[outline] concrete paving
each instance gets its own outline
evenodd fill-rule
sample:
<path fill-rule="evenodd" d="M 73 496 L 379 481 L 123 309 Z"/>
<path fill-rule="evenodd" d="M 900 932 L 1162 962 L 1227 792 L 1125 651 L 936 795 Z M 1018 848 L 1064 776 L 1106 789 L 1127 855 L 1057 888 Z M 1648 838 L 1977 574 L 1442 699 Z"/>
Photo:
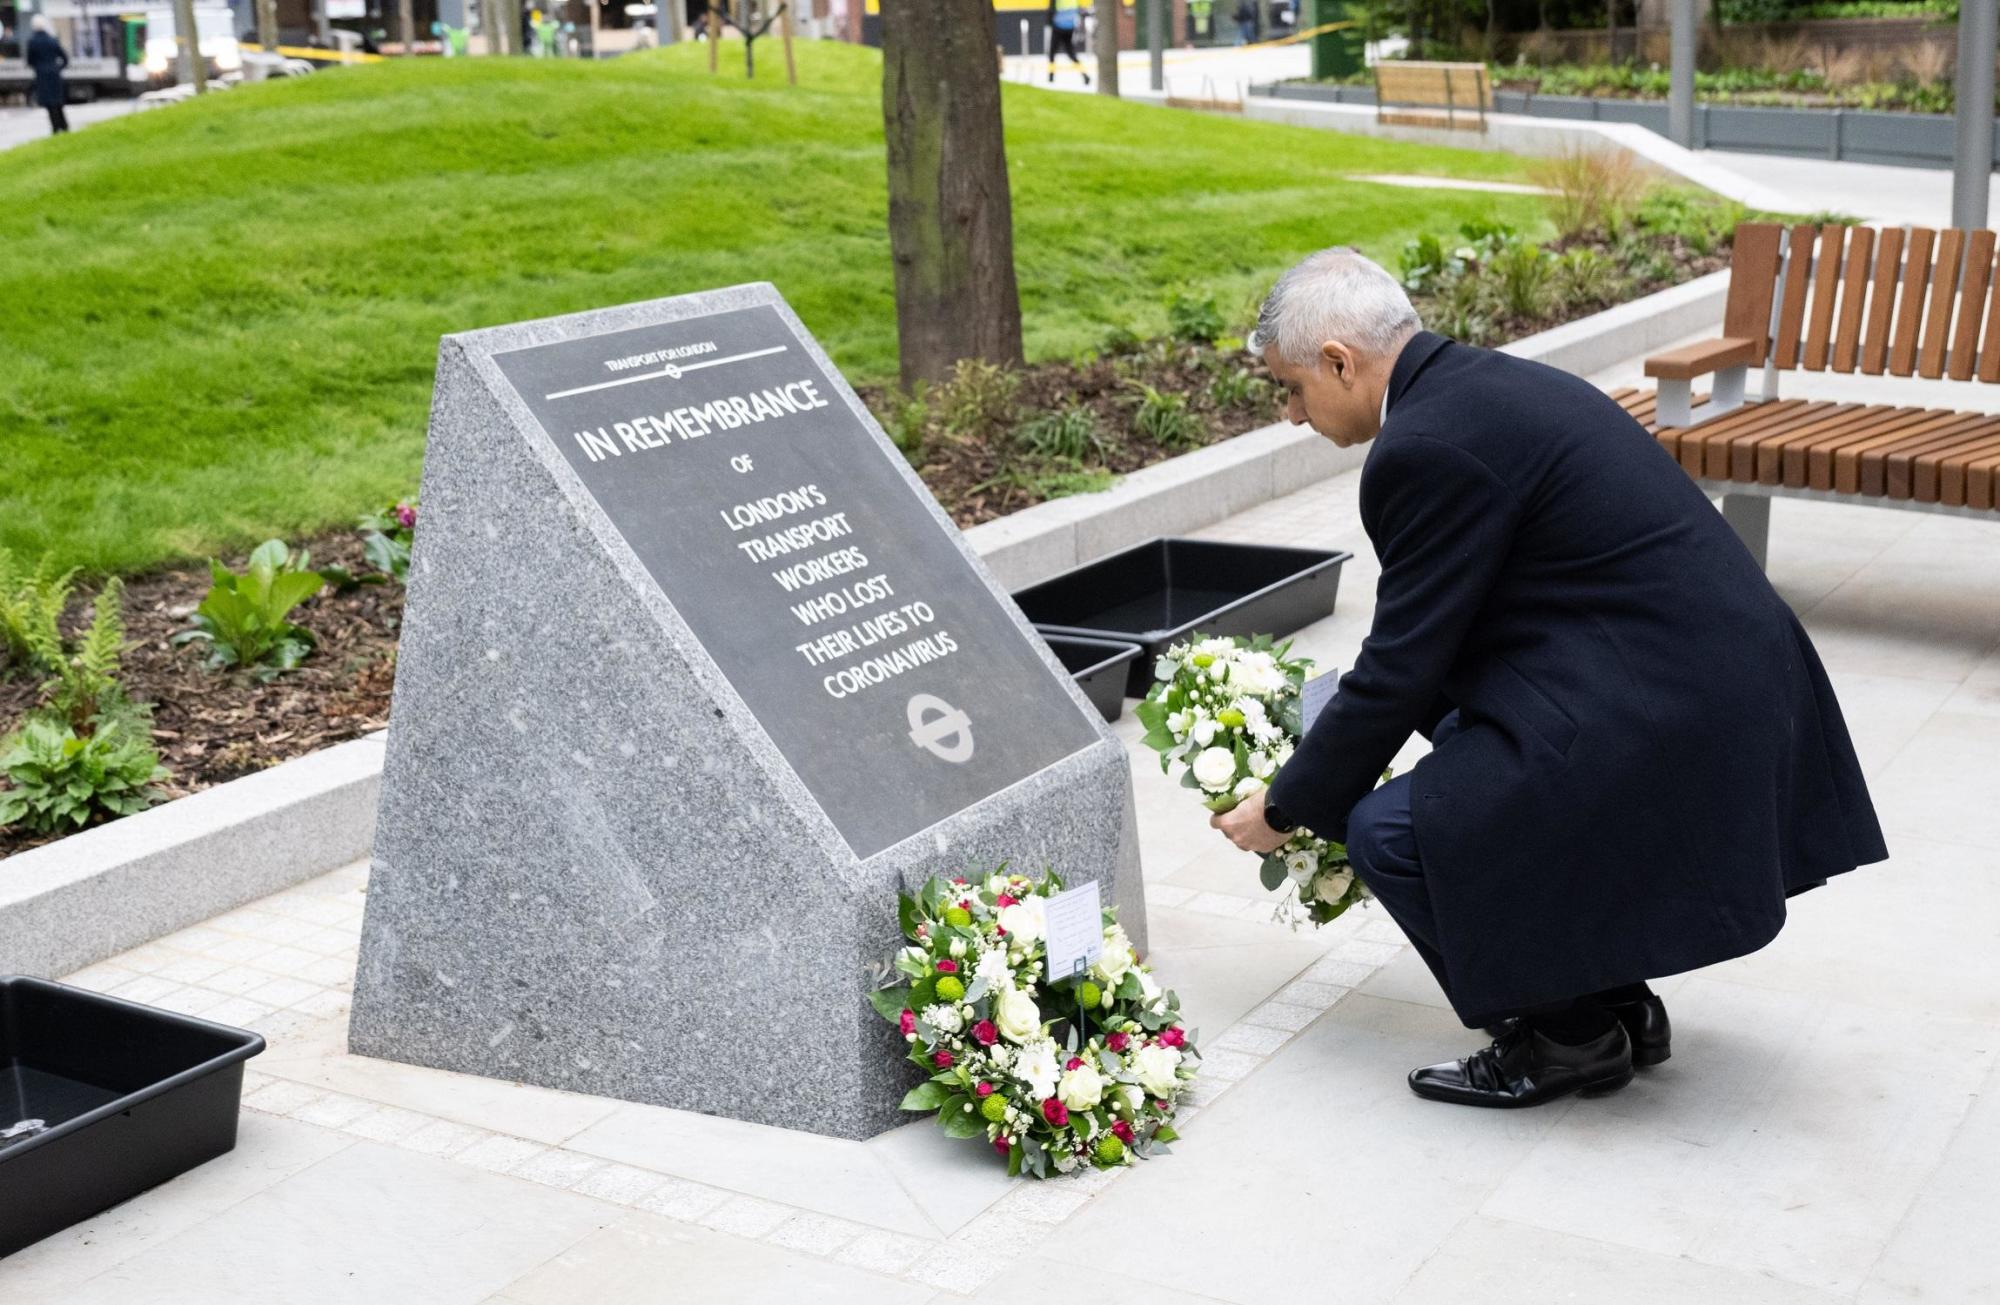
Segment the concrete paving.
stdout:
<path fill-rule="evenodd" d="M 36 1302 L 597 1302 L 708 1301 L 1027 1301 L 1079 1282 L 1107 1302 L 1325 1300 L 1352 1303 L 1694 1300 L 1783 1303 L 2000 1302 L 2000 1247 L 1982 1233 L 2000 1199 L 2000 834 L 2000 524 L 1836 504 L 1778 501 L 1772 514 L 1771 577 L 1802 615 L 1838 689 L 1895 856 L 1795 900 L 1788 928 L 1758 954 L 1658 983 L 1677 1021 L 1674 1058 L 1614 1096 L 1515 1113 L 1469 1111 L 1417 1100 L 1402 1082 L 1407 1069 L 1476 1047 L 1392 922 L 1371 908 L 1315 933 L 1274 924 L 1249 860 L 1223 844 L 1142 749 L 1130 717 L 1117 728 L 1132 748 L 1157 971 L 1180 992 L 1211 1056 L 1177 1153 L 1117 1177 L 1010 1184 L 976 1145 L 949 1142 L 924 1122 L 861 1144 L 347 1056 L 343 1032 L 367 867 L 359 864 L 95 966 L 73 981 L 265 1032 L 272 1046 L 252 1067 L 238 1151 L 0 1264 L 0 1300 Z M 1331 670 L 1350 664 L 1369 623 L 1377 571 L 1358 523 L 1356 473 L 1263 504 L 1202 533 L 1217 538 L 1352 549 L 1336 614 L 1300 633 L 1299 645 Z"/>

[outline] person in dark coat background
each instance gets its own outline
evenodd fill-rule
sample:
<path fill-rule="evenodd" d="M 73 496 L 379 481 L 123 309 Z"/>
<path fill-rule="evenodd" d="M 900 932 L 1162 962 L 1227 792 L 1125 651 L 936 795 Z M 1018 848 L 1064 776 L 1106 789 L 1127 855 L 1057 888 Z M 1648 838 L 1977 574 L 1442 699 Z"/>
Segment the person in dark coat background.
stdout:
<path fill-rule="evenodd" d="M 1411 1071 L 1410 1087 L 1424 1097 L 1471 1105 L 1520 1106 L 1617 1088 L 1671 1050 L 1666 1010 L 1644 981 L 1741 956 L 1768 944 L 1785 923 L 1786 898 L 1888 854 L 1837 700 L 1806 632 L 1730 527 L 1674 459 L 1610 398 L 1576 376 L 1424 332 L 1399 283 L 1356 252 L 1337 248 L 1311 256 L 1278 280 L 1263 306 L 1253 343 L 1288 393 L 1288 415 L 1344 447 L 1374 439 L 1360 477 L 1360 517 L 1382 564 L 1372 627 L 1353 666 L 1268 790 L 1212 821 L 1241 848 L 1268 852 L 1296 825 L 1346 845 L 1355 871 L 1412 941 L 1467 1027 L 1486 1027 L 1495 1041 L 1472 1056 Z M 1377 787 L 1382 772 L 1414 731 L 1434 746 L 1412 769 Z"/>
<path fill-rule="evenodd" d="M 53 135 L 69 131 L 65 108 L 68 93 L 62 71 L 70 60 L 51 30 L 47 17 L 37 13 L 32 20 L 33 31 L 25 51 L 25 61 L 34 74 L 33 100 L 48 111 Z"/>

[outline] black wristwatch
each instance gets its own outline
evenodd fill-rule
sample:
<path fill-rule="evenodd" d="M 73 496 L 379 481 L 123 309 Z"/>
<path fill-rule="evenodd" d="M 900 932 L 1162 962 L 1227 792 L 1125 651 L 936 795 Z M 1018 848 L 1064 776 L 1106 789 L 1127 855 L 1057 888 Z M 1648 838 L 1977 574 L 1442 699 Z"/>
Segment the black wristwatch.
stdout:
<path fill-rule="evenodd" d="M 1262 810 L 1263 820 L 1274 832 L 1291 833 L 1297 828 L 1297 822 L 1286 816 L 1283 811 L 1267 799 Z"/>

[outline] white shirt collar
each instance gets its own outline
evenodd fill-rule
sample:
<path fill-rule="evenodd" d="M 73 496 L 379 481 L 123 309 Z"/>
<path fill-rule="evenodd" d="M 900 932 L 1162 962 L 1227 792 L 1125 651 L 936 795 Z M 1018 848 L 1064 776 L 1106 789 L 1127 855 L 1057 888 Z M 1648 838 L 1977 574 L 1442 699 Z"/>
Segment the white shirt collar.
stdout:
<path fill-rule="evenodd" d="M 1386 423 L 1389 408 L 1388 395 L 1388 388 L 1385 384 L 1381 402 L 1380 413 L 1378 425 Z"/>

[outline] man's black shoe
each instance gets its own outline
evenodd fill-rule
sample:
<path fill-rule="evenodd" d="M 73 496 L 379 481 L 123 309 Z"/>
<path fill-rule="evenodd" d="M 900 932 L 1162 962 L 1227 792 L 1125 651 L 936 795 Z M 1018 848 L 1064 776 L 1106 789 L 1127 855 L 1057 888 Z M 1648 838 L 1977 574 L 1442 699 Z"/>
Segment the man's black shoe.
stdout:
<path fill-rule="evenodd" d="M 1625 1030 L 1632 1047 L 1632 1062 L 1636 1069 L 1658 1065 L 1671 1057 L 1671 1026 L 1662 998 L 1650 993 L 1638 1001 L 1605 1005 Z M 1518 1022 L 1509 1019 L 1484 1027 L 1487 1035 L 1498 1038 Z"/>
<path fill-rule="evenodd" d="M 1429 1099 L 1474 1106 L 1512 1108 L 1539 1105 L 1577 1091 L 1591 1097 L 1625 1086 L 1633 1077 L 1631 1046 L 1622 1025 L 1616 1024 L 1600 1037 L 1578 1047 L 1559 1043 L 1518 1021 L 1491 1044 L 1467 1058 L 1412 1070 L 1408 1081 L 1413 1092 Z"/>

